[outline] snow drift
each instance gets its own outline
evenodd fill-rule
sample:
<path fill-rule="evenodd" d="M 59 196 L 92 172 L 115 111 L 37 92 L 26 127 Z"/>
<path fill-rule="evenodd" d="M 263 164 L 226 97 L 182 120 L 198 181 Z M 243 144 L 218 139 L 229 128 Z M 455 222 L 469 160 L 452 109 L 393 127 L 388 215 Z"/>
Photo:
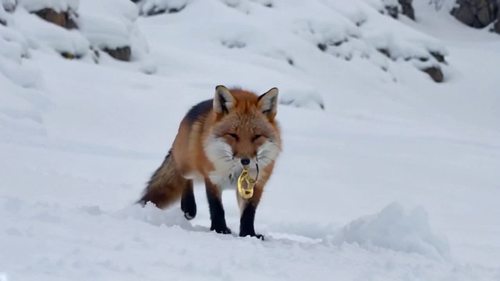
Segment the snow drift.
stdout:
<path fill-rule="evenodd" d="M 338 245 L 344 243 L 355 243 L 365 247 L 377 247 L 410 253 L 416 253 L 436 258 L 450 258 L 449 247 L 447 242 L 432 232 L 429 223 L 427 214 L 423 208 L 416 208 L 408 212 L 399 204 L 393 203 L 385 208 L 375 215 L 363 217 L 352 222 L 341 229 L 331 240 L 331 242 Z"/>

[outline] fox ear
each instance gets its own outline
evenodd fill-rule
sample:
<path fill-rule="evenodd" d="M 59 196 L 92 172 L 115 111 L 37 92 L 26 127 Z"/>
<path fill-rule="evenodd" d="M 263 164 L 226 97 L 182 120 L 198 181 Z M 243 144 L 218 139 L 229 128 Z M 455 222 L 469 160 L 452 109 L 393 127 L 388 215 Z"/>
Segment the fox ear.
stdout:
<path fill-rule="evenodd" d="M 258 105 L 262 113 L 263 113 L 268 116 L 268 118 L 272 120 L 275 116 L 277 112 L 278 95 L 279 91 L 278 88 L 273 88 L 268 91 L 260 96 L 259 95 L 258 101 Z"/>
<path fill-rule="evenodd" d="M 217 85 L 215 95 L 213 101 L 213 111 L 219 114 L 227 114 L 235 105 L 235 100 L 231 93 L 230 92 L 226 87 L 222 85 Z"/>

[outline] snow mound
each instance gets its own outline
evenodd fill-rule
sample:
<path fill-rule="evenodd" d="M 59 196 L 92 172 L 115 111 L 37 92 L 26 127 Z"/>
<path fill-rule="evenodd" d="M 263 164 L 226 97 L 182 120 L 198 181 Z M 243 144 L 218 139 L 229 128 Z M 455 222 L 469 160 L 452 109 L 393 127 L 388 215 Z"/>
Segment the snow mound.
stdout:
<path fill-rule="evenodd" d="M 331 240 L 334 244 L 355 243 L 368 248 L 376 247 L 389 249 L 402 252 L 419 254 L 435 258 L 441 258 L 448 259 L 450 256 L 449 247 L 446 241 L 433 233 L 430 227 L 426 211 L 422 208 L 416 208 L 409 212 L 405 211 L 403 207 L 397 203 L 393 203 L 386 207 L 377 214 L 360 218 L 343 227 Z"/>
<path fill-rule="evenodd" d="M 2 10 L 9 11 L 7 12 L 12 12 L 16 9 L 17 5 L 17 0 L 1 0 L 0 2 L 2 7 L 0 9 L 0 15 L 2 12 Z"/>
<path fill-rule="evenodd" d="M 39 71 L 27 63 L 27 59 L 30 55 L 26 38 L 22 34 L 0 24 L 0 66 L 0 82 L 3 86 L 0 92 L 0 125 L 0 130 L 4 132 L 37 131 L 43 131 L 39 126 L 42 120 L 41 113 L 46 110 L 49 104 L 47 99 L 36 89 L 40 87 L 41 81 L 41 76 Z M 0 11 L 2 7 L 0 4 Z"/>
<path fill-rule="evenodd" d="M 126 208 L 116 213 L 116 217 L 124 219 L 133 219 L 146 222 L 153 225 L 158 226 L 162 225 L 169 226 L 178 226 L 184 229 L 193 229 L 189 221 L 186 220 L 182 211 L 178 208 L 169 208 L 168 210 L 164 210 L 157 208 L 154 204 L 148 203 L 143 207 L 139 205 L 133 205 Z M 93 210 L 88 210 L 91 212 Z"/>
<path fill-rule="evenodd" d="M 319 109 L 324 110 L 325 108 L 324 101 L 322 97 L 318 92 L 314 91 L 299 91 L 291 89 L 285 92 L 281 97 L 279 103 L 285 105 L 289 105 L 300 108 Z"/>
<path fill-rule="evenodd" d="M 46 8 L 50 8 L 58 12 L 71 10 L 76 11 L 79 4 L 79 0 L 19 0 L 20 4 L 28 11 L 36 11 L 41 10 Z"/>

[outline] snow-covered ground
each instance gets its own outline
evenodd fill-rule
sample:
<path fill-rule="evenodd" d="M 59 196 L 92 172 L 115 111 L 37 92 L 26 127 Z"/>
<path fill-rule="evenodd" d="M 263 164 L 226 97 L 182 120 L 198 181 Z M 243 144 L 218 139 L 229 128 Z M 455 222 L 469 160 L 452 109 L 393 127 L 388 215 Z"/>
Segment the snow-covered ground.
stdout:
<path fill-rule="evenodd" d="M 0 12 L 8 26 L 0 26 L 0 280 L 458 280 L 500 280 L 500 79 L 500 36 L 465 27 L 446 14 L 446 9 L 437 11 L 424 0 L 415 1 L 417 23 L 403 16 L 397 21 L 381 13 L 383 0 L 340 1 L 332 0 L 203 0 L 173 1 L 180 12 L 138 18 L 127 0 L 112 0 L 118 8 L 95 1 L 66 1 L 81 10 L 82 31 L 57 29 L 30 15 L 20 6 L 14 13 Z M 260 93 L 274 86 L 279 87 L 282 103 L 277 111 L 283 133 L 284 149 L 256 215 L 256 230 L 266 236 L 266 241 L 209 232 L 209 214 L 202 184 L 197 186 L 198 217 L 187 223 L 177 205 L 168 210 L 134 205 L 151 173 L 160 164 L 175 135 L 179 121 L 193 104 L 212 96 L 216 84 L 243 87 Z M 88 48 L 106 43 L 106 32 L 110 33 L 110 44 L 122 41 L 136 47 L 132 62 L 117 62 L 101 51 L 98 65 Z M 225 191 L 223 198 L 229 227 L 238 230 L 239 213 L 233 191 Z M 446 75 L 444 83 L 435 83 L 419 68 L 438 64 Z M 59 49 L 81 52 L 81 60 L 66 60 L 56 53 Z M 446 53 L 446 63 L 438 63 L 430 52 Z M 157 2 L 161 6 L 169 1 L 143 2 L 141 9 Z M 390 59 L 376 49 L 389 49 Z M 327 47 L 323 52 L 317 45 L 321 43 Z"/>

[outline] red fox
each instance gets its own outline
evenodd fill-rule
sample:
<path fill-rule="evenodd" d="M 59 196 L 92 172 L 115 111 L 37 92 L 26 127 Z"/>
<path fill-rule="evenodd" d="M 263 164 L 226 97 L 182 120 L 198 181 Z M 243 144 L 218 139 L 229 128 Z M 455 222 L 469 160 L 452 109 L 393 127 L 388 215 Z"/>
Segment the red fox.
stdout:
<path fill-rule="evenodd" d="M 164 208 L 181 199 L 181 208 L 186 218 L 191 219 L 195 217 L 197 211 L 193 190 L 193 180 L 202 179 L 205 184 L 211 219 L 211 230 L 228 235 L 232 231 L 227 227 L 221 197 L 222 188 L 236 186 L 236 182 L 243 169 L 247 170 L 256 181 L 253 196 L 247 200 L 236 194 L 241 215 L 239 237 L 252 236 L 263 239 L 262 235 L 256 233 L 254 229 L 255 212 L 261 198 L 265 185 L 272 173 L 277 158 L 281 150 L 281 142 L 280 131 L 276 120 L 278 89 L 274 88 L 259 96 L 251 92 L 238 89 L 228 89 L 220 84 L 216 88 L 214 98 L 200 103 L 191 108 L 181 122 L 172 147 L 161 165 L 154 173 L 149 181 L 139 202 L 143 205 L 150 201 L 160 208 Z"/>

